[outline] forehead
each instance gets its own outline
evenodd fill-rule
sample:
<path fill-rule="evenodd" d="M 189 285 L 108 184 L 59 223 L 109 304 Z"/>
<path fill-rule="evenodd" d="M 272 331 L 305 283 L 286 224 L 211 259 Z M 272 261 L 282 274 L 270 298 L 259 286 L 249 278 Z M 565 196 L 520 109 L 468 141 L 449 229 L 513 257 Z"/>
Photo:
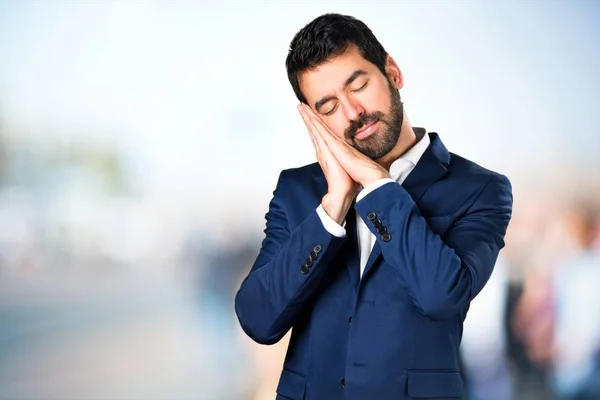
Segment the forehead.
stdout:
<path fill-rule="evenodd" d="M 309 102 L 309 104 L 313 103 L 315 99 L 328 95 L 332 95 L 343 88 L 344 82 L 357 70 L 361 69 L 370 74 L 378 71 L 377 67 L 363 57 L 355 45 L 350 44 L 344 53 L 325 62 L 317 67 L 304 72 L 300 75 L 299 80 L 300 89 Z"/>

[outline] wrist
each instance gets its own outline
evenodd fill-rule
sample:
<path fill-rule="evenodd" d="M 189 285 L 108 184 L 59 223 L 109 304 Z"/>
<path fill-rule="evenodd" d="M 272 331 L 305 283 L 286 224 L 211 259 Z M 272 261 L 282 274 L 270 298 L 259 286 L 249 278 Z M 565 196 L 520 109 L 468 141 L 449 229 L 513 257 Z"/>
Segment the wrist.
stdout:
<path fill-rule="evenodd" d="M 341 226 L 351 205 L 354 198 L 354 194 L 332 193 L 327 193 L 322 197 L 321 205 L 326 213 L 338 224 Z"/>
<path fill-rule="evenodd" d="M 360 182 L 361 186 L 364 188 L 368 186 L 373 183 L 382 179 L 391 178 L 390 174 L 386 171 L 382 171 L 367 177 Z"/>
<path fill-rule="evenodd" d="M 335 204 L 349 208 L 357 194 L 358 190 L 350 192 L 327 192 L 323 197 L 321 202 L 325 202 Z"/>

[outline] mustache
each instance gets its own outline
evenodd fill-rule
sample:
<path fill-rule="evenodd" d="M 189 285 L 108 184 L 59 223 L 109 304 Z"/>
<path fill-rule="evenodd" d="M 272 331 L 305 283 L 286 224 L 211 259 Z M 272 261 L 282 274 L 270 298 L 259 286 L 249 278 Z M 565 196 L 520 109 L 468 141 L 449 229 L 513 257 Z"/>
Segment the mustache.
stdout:
<path fill-rule="evenodd" d="M 377 111 L 375 112 L 361 115 L 359 119 L 351 121 L 349 127 L 344 131 L 345 138 L 350 139 L 354 138 L 358 130 L 365 126 L 376 122 L 382 119 L 384 115 L 381 111 Z"/>

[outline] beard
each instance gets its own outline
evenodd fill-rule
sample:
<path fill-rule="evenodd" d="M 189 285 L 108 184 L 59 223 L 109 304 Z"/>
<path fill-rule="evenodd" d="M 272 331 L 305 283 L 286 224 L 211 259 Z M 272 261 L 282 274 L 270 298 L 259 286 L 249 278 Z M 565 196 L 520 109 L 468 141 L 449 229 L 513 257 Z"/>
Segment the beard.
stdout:
<path fill-rule="evenodd" d="M 395 146 L 400 136 L 403 119 L 403 106 L 400 96 L 399 91 L 392 86 L 391 82 L 388 82 L 390 91 L 391 101 L 390 111 L 386 114 L 378 111 L 368 114 L 363 114 L 355 121 L 351 121 L 350 126 L 344 131 L 344 136 L 350 145 L 366 156 L 374 160 L 380 159 L 389 153 Z M 359 140 L 355 138 L 356 132 L 363 127 L 376 122 L 380 122 L 377 130 L 367 137 Z"/>

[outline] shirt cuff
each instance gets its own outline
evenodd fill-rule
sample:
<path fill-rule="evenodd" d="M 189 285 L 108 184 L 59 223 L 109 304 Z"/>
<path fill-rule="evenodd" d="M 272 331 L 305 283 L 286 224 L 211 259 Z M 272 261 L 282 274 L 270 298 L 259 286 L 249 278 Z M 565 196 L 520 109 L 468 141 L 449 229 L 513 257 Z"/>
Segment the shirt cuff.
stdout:
<path fill-rule="evenodd" d="M 320 204 L 316 211 L 321 220 L 324 227 L 331 235 L 341 238 L 346 236 L 346 231 L 344 227 L 336 223 L 325 211 Z M 343 224 L 345 227 L 345 219 Z"/>
<path fill-rule="evenodd" d="M 368 185 L 360 191 L 358 195 L 357 194 L 356 202 L 360 201 L 363 198 L 376 189 L 386 184 L 391 182 L 392 183 L 397 182 L 390 178 L 384 178 L 379 180 L 375 181 Z"/>

